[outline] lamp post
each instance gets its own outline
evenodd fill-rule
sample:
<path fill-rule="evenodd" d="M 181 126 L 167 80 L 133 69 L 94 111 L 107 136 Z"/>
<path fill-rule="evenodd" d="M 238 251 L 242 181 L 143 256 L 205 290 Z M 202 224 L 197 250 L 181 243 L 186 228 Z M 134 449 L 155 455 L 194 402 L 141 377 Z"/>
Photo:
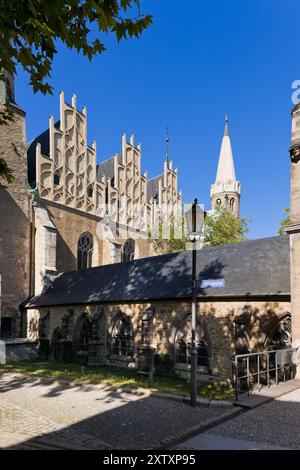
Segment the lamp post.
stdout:
<path fill-rule="evenodd" d="M 192 244 L 192 323 L 192 333 L 191 356 L 191 389 L 190 406 L 196 406 L 197 396 L 197 360 L 196 337 L 196 314 L 197 292 L 197 272 L 196 268 L 197 260 L 197 242 L 200 239 L 204 221 L 204 212 L 199 205 L 196 198 L 185 213 L 187 228 L 187 235 L 189 240 Z"/>

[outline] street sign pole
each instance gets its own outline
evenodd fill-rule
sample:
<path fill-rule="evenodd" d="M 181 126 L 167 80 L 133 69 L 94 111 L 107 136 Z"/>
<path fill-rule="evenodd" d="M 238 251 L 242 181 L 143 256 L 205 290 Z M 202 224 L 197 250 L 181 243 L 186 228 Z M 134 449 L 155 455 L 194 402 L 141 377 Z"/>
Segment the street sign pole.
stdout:
<path fill-rule="evenodd" d="M 197 259 L 197 243 L 193 241 L 192 260 L 192 333 L 191 356 L 191 398 L 190 402 L 191 406 L 196 406 L 197 398 L 197 361 L 196 338 L 196 315 L 197 293 L 196 265 Z"/>
<path fill-rule="evenodd" d="M 185 213 L 189 241 L 192 243 L 192 307 L 191 318 L 192 316 L 191 324 L 192 328 L 191 349 L 191 391 L 190 402 L 191 406 L 196 406 L 197 400 L 197 356 L 196 339 L 197 293 L 197 274 L 196 270 L 197 258 L 197 241 L 200 240 L 204 222 L 205 212 L 199 205 L 196 198 L 194 202 Z"/>

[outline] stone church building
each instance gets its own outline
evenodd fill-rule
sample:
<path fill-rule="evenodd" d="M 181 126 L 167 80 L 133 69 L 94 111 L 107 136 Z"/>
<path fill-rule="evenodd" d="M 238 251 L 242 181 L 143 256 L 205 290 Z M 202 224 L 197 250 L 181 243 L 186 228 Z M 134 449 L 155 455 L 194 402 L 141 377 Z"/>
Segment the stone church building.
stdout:
<path fill-rule="evenodd" d="M 150 350 L 167 359 L 181 375 L 187 375 L 190 366 L 191 252 L 155 256 L 148 238 L 149 230 L 157 229 L 157 221 L 166 214 L 177 216 L 182 214 L 182 195 L 178 190 L 178 173 L 169 160 L 167 151 L 162 173 L 151 180 L 141 169 L 141 146 L 135 144 L 133 135 L 129 141 L 123 134 L 120 153 L 97 164 L 96 142 L 89 146 L 87 135 L 87 109 L 78 110 L 75 95 L 69 105 L 61 92 L 59 121 L 50 116 L 48 128 L 27 145 L 25 130 L 26 114 L 15 102 L 13 78 L 7 75 L 5 81 L 0 82 L 0 106 L 7 102 L 15 117 L 14 122 L 0 128 L 0 151 L 14 172 L 15 180 L 9 185 L 2 181 L 0 187 L 1 338 L 26 337 L 38 344 L 40 356 L 66 360 L 73 360 L 100 367 L 104 364 L 141 368 Z M 231 360 L 236 353 L 289 346 L 292 330 L 295 343 L 300 336 L 297 306 L 300 301 L 300 243 L 298 239 L 300 231 L 300 173 L 299 152 L 300 130 L 300 106 L 293 109 L 291 209 L 291 224 L 288 235 L 198 250 L 197 280 L 224 279 L 225 288 L 198 287 L 197 340 L 199 377 L 209 380 L 231 377 Z M 222 206 L 239 216 L 241 187 L 236 178 L 227 117 L 216 177 L 211 189 L 211 209 Z"/>

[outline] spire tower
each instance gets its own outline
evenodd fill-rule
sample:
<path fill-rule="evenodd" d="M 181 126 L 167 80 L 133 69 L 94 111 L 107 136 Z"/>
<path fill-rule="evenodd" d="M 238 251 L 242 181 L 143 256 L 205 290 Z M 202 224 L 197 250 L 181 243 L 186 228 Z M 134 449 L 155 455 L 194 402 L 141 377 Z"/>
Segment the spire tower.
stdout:
<path fill-rule="evenodd" d="M 228 117 L 226 114 L 224 133 L 221 146 L 215 183 L 211 185 L 211 190 L 210 194 L 211 200 L 211 206 L 213 210 L 220 207 L 224 207 L 237 216 L 239 216 L 240 202 L 240 196 L 241 190 L 240 183 L 236 178 L 234 164 L 233 155 L 229 133 L 228 122 Z"/>

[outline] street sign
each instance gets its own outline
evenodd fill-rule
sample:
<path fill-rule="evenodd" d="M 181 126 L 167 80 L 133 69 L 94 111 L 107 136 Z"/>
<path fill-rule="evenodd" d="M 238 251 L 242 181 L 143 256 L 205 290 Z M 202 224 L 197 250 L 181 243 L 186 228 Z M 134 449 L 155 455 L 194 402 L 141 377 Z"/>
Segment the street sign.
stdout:
<path fill-rule="evenodd" d="M 219 279 L 212 279 L 202 280 L 197 282 L 197 286 L 201 288 L 224 288 L 225 286 L 225 279 L 221 278 Z"/>

